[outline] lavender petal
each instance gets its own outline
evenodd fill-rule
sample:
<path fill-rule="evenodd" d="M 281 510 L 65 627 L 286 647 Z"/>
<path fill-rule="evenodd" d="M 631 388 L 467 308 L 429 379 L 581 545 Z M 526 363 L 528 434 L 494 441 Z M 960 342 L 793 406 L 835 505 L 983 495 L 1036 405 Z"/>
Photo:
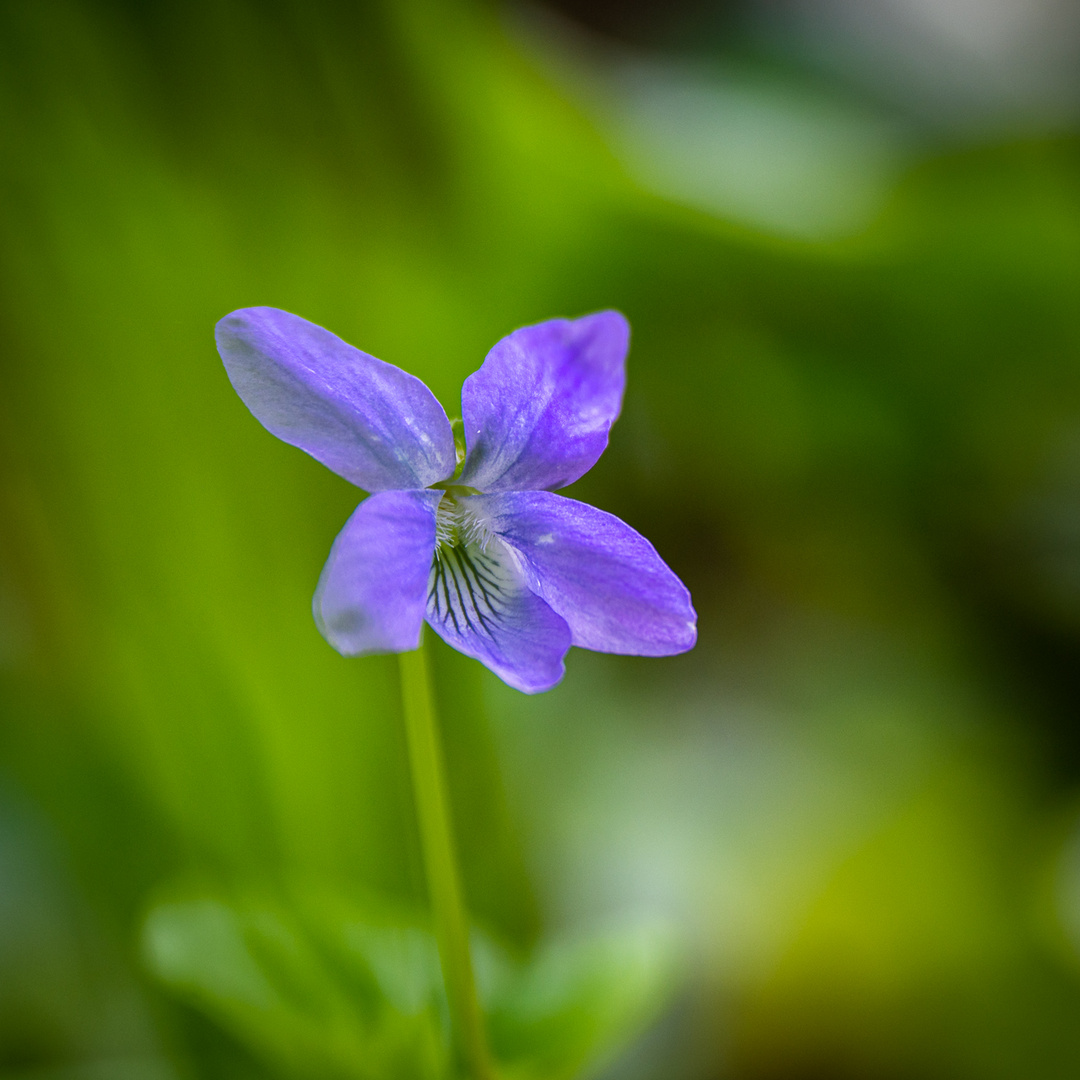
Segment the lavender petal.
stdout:
<path fill-rule="evenodd" d="M 312 601 L 316 624 L 328 643 L 345 656 L 413 650 L 419 645 L 426 604 L 428 578 L 435 547 L 437 507 L 443 492 L 436 490 L 392 491 L 373 494 L 360 504 L 335 539 Z"/>
<path fill-rule="evenodd" d="M 422 488 L 449 477 L 456 466 L 453 435 L 443 408 L 420 380 L 351 346 L 324 328 L 276 308 L 258 307 L 235 311 L 216 324 L 216 343 L 230 379 L 240 397 L 263 426 L 280 439 L 304 450 L 338 474 L 367 491 Z"/>
<path fill-rule="evenodd" d="M 592 467 L 607 447 L 609 429 L 620 412 L 625 382 L 625 360 L 629 339 L 629 324 L 617 311 L 605 311 L 574 320 L 553 320 L 519 329 L 493 346 L 480 369 L 466 379 L 461 396 L 468 454 L 460 482 L 483 491 L 554 489 L 572 483 Z"/>
<path fill-rule="evenodd" d="M 475 544 L 441 545 L 429 581 L 427 620 L 438 635 L 456 649 L 480 661 L 511 687 L 526 693 L 538 693 L 552 688 L 564 675 L 564 657 L 571 644 L 568 624 L 526 586 L 513 557 L 498 540 L 482 547 Z"/>
<path fill-rule="evenodd" d="M 691 649 L 696 641 L 696 617 L 688 590 L 657 553 L 651 543 L 617 517 L 580 502 L 548 492 L 517 492 L 492 495 L 476 495 L 462 501 L 499 537 L 519 553 L 529 587 L 569 624 L 574 645 L 598 651 L 647 656 L 673 655 Z"/>

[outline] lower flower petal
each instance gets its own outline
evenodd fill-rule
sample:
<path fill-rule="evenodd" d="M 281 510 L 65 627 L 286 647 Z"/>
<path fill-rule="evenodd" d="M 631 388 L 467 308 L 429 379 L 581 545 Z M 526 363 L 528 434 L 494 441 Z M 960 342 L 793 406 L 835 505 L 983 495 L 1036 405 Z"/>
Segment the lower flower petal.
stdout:
<path fill-rule="evenodd" d="M 462 500 L 492 532 L 521 554 L 528 585 L 568 622 L 574 645 L 598 651 L 647 656 L 671 655 L 691 649 L 696 641 L 696 617 L 688 590 L 658 555 L 651 543 L 617 517 L 580 502 L 550 492 L 536 491 L 472 496 Z"/>
<path fill-rule="evenodd" d="M 480 661 L 509 685 L 527 694 L 547 691 L 560 681 L 565 671 L 563 661 L 572 641 L 567 623 L 527 587 L 513 554 L 497 540 L 482 546 L 476 544 L 440 545 L 431 569 L 428 587 L 427 620 L 437 634 L 454 648 Z"/>
<path fill-rule="evenodd" d="M 426 604 L 428 576 L 435 546 L 436 510 L 443 493 L 437 490 L 385 491 L 368 497 L 351 516 L 335 540 L 319 580 L 313 601 L 314 618 L 322 635 L 339 652 L 347 656 L 412 650 L 418 648 Z"/>

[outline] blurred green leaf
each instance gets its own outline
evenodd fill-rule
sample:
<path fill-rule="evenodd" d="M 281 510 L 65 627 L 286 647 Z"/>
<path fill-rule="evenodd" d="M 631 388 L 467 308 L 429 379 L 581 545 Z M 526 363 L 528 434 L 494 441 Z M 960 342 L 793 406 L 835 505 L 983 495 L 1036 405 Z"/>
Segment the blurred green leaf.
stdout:
<path fill-rule="evenodd" d="M 597 1068 L 639 1035 L 667 1002 L 676 980 L 678 946 L 670 925 L 640 925 L 611 930 L 604 934 L 544 944 L 530 963 L 497 983 L 486 995 L 493 1048 L 500 1060 L 508 1064 L 503 1075 L 524 1080 L 566 1080 Z"/>
<path fill-rule="evenodd" d="M 356 912 L 343 924 L 313 928 L 283 906 L 260 900 L 227 902 L 207 896 L 159 902 L 147 915 L 143 935 L 145 961 L 158 978 L 224 1024 L 269 1062 L 295 1076 L 419 1080 L 449 1075 L 446 1027 L 437 960 L 430 937 L 414 925 L 374 920 L 369 911 Z"/>
<path fill-rule="evenodd" d="M 451 1076 L 447 1010 L 434 938 L 420 920 L 381 904 L 351 906 L 336 897 L 311 895 L 289 906 L 262 899 L 227 900 L 211 895 L 194 893 L 159 902 L 148 912 L 143 929 L 143 953 L 150 971 L 173 991 L 217 1019 L 261 1056 L 297 1077 L 418 1078 Z M 501 1076 L 523 1080 L 567 1080 L 599 1065 L 638 1035 L 664 1004 L 675 980 L 677 951 L 671 928 L 653 925 L 625 928 L 575 940 L 542 945 L 528 962 L 517 961 L 485 935 L 474 935 L 477 975 Z"/>

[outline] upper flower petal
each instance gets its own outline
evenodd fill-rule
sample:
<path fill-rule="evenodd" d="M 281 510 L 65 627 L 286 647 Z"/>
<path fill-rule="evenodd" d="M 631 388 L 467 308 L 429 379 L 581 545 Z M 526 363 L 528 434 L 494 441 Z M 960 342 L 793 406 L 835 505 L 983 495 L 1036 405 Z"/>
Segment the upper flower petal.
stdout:
<path fill-rule="evenodd" d="M 499 540 L 492 540 L 482 547 L 475 543 L 441 544 L 430 575 L 427 612 L 428 623 L 449 645 L 480 661 L 509 685 L 528 694 L 551 689 L 564 675 L 564 658 L 572 641 L 567 623 L 527 587 L 513 554 Z"/>
<path fill-rule="evenodd" d="M 599 651 L 648 656 L 672 655 L 692 648 L 696 641 L 696 617 L 688 590 L 645 538 L 615 516 L 574 500 L 548 492 L 516 492 L 473 496 L 462 500 L 492 531 L 520 554 L 529 586 L 568 622 L 574 645 Z"/>
<path fill-rule="evenodd" d="M 620 412 L 625 382 L 625 360 L 629 339 L 629 324 L 619 312 L 605 311 L 574 320 L 557 319 L 519 329 L 495 344 L 479 370 L 466 379 L 461 397 L 468 452 L 460 483 L 485 491 L 554 489 L 569 484 L 591 469 L 607 446 L 609 429 Z"/>
<path fill-rule="evenodd" d="M 302 449 L 346 479 L 368 491 L 422 488 L 449 477 L 456 467 L 453 433 L 443 408 L 420 379 L 352 347 L 324 328 L 277 308 L 259 307 L 237 310 L 221 320 L 215 329 L 218 348 L 233 387 L 258 420 L 277 437 Z"/>
<path fill-rule="evenodd" d="M 373 494 L 360 504 L 336 538 L 321 575 L 313 600 L 314 617 L 321 633 L 336 650 L 347 656 L 417 649 L 426 606 L 428 580 L 435 544 L 437 506 L 443 493 L 437 490 L 392 491 Z"/>

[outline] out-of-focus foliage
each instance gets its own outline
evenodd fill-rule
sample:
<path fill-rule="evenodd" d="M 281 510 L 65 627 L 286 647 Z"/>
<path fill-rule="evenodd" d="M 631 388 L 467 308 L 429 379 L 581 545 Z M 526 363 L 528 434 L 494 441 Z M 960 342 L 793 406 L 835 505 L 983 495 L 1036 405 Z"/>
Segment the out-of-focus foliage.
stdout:
<path fill-rule="evenodd" d="M 425 919 L 387 910 L 386 904 L 347 904 L 338 896 L 316 898 L 294 894 L 278 906 L 261 899 L 228 902 L 201 893 L 163 902 L 151 909 L 144 927 L 145 958 L 150 969 L 167 985 L 217 1019 L 227 1029 L 297 1076 L 440 1077 L 452 1072 L 448 1038 L 448 1014 L 436 946 Z M 525 963 L 517 962 L 495 943 L 478 934 L 474 943 L 480 991 L 501 1076 L 571 1078 L 652 1016 L 671 979 L 669 935 L 655 928 L 640 927 L 577 941 L 547 942 Z"/>
<path fill-rule="evenodd" d="M 1080 896 L 1074 868 L 1080 616 L 1080 148 L 1070 134 L 911 150 L 873 221 L 845 239 L 786 239 L 651 195 L 492 8 L 461 2 L 23 2 L 0 4 L 0 1075 L 63 1077 L 430 1077 L 446 1075 L 445 1015 L 430 943 L 392 657 L 342 660 L 316 634 L 309 599 L 329 545 L 360 493 L 258 427 L 232 392 L 213 347 L 212 324 L 229 309 L 263 303 L 293 310 L 426 380 L 454 416 L 459 385 L 498 337 L 524 322 L 618 306 L 634 326 L 628 398 L 609 451 L 579 491 L 642 530 L 693 589 L 702 621 L 699 649 L 671 662 L 571 655 L 565 684 L 539 700 L 513 694 L 458 654 L 434 652 L 457 826 L 493 1042 L 509 1077 L 567 1077 L 603 1064 L 624 1077 L 1072 1077 L 1080 1066 Z M 661 1015 L 629 1057 L 616 1050 Z"/>

